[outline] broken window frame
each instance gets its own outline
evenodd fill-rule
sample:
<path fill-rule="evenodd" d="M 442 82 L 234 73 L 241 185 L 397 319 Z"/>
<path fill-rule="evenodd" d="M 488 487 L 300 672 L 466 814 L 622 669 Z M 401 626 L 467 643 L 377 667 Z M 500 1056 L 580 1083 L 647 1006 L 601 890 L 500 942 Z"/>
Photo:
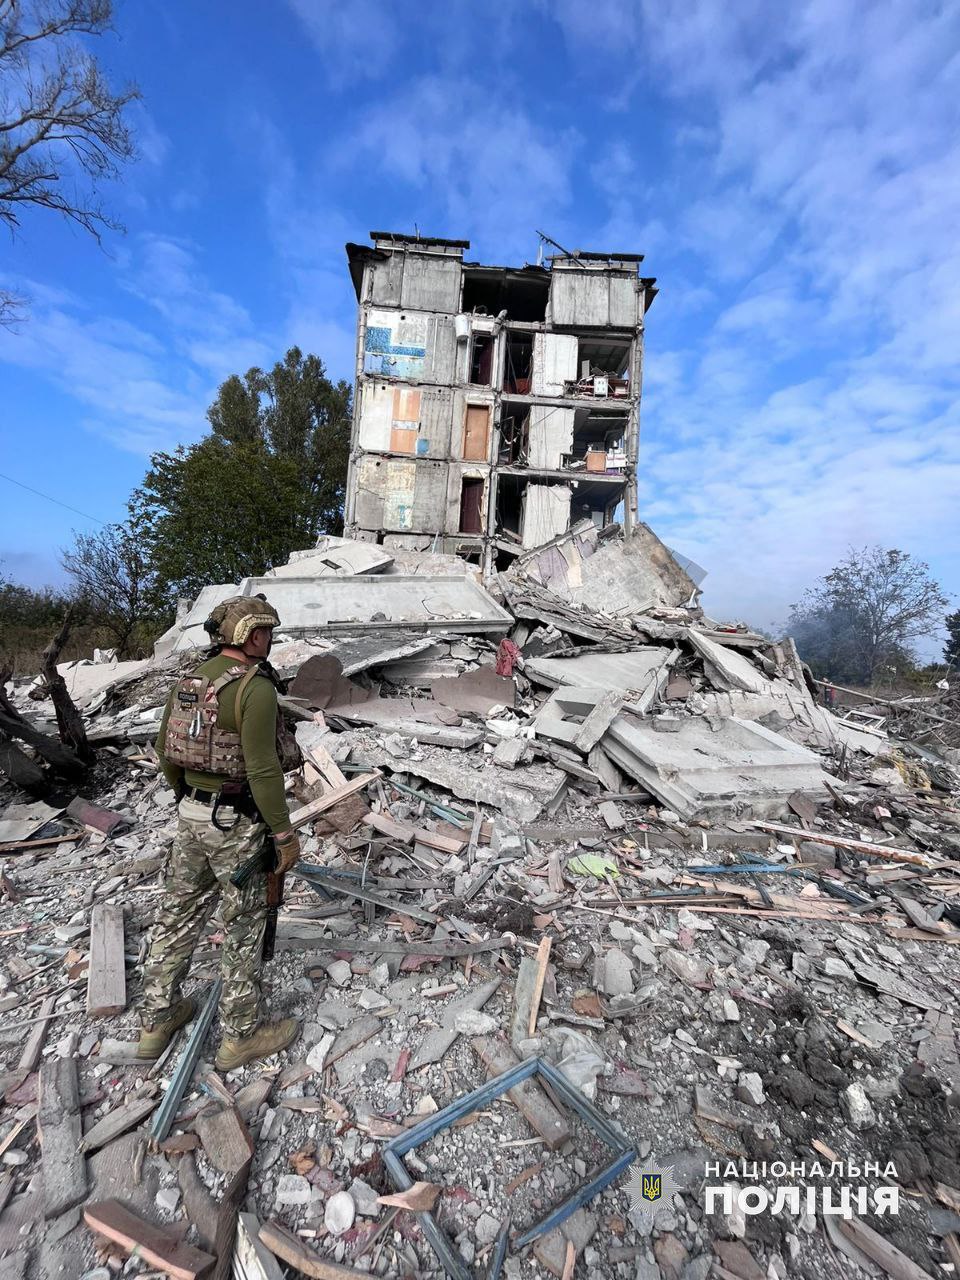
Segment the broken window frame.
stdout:
<path fill-rule="evenodd" d="M 520 1233 L 512 1242 L 514 1250 L 519 1250 L 560 1225 L 620 1176 L 640 1154 L 616 1125 L 575 1088 L 557 1068 L 540 1056 L 520 1063 L 457 1100 L 405 1133 L 389 1141 L 382 1150 L 383 1162 L 398 1192 L 409 1190 L 415 1184 L 401 1158 L 466 1116 L 482 1108 L 522 1082 L 539 1076 L 593 1132 L 596 1137 L 613 1151 L 613 1158 L 591 1179 L 531 1227 Z M 456 1246 L 430 1211 L 415 1211 L 423 1231 L 448 1275 L 455 1280 L 472 1280 L 473 1273 L 466 1265 Z"/>

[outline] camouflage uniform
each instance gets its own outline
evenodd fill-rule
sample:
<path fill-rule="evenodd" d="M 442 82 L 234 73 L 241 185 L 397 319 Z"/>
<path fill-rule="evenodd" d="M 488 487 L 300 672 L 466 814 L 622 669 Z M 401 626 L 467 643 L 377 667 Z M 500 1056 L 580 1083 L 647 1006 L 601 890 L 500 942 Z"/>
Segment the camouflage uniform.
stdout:
<path fill-rule="evenodd" d="M 230 875 L 257 851 L 266 836 L 266 826 L 240 814 L 232 830 L 222 833 L 211 823 L 211 806 L 185 797 L 179 804 L 179 825 L 167 868 L 162 899 L 146 963 L 141 1013 L 145 1025 L 163 1021 L 176 1003 L 202 928 L 220 897 L 224 932 L 221 960 L 223 983 L 220 1011 L 226 1033 L 240 1038 L 253 1033 L 261 1017 L 260 969 L 267 912 L 267 876 L 255 874 L 241 891 L 230 883 Z M 229 809 L 220 809 L 220 820 L 227 826 L 236 815 Z"/>

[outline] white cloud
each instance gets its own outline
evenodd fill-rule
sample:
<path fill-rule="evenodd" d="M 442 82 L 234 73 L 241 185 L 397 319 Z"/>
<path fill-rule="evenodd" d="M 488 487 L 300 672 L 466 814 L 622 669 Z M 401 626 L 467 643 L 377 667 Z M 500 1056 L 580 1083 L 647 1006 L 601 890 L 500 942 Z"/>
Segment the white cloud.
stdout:
<path fill-rule="evenodd" d="M 287 0 L 321 58 L 328 77 L 335 86 L 342 87 L 348 83 L 378 78 L 397 55 L 404 40 L 405 25 L 400 20 L 405 11 L 378 0 L 350 0 L 349 4 L 340 0 Z"/>
<path fill-rule="evenodd" d="M 647 326 L 641 508 L 663 536 L 710 568 L 705 601 L 718 614 L 743 613 L 760 623 L 783 616 L 789 603 L 854 545 L 877 541 L 930 559 L 956 591 L 960 557 L 940 553 L 958 542 L 957 486 L 960 481 L 960 411 L 955 346 L 960 309 L 960 140 L 949 104 L 958 98 L 960 11 L 942 6 L 857 5 L 853 0 L 806 0 L 781 24 L 766 5 L 696 0 L 671 12 L 644 0 L 638 10 L 624 8 L 624 41 L 668 99 L 677 147 L 659 218 L 674 234 L 646 262 L 664 286 Z M 611 215 L 627 204 L 639 178 L 619 163 L 604 173 Z M 586 41 L 579 6 L 563 2 L 554 11 L 575 50 Z M 682 308 L 689 281 L 705 292 L 692 329 Z"/>
<path fill-rule="evenodd" d="M 505 81 L 496 94 L 468 77 L 425 76 L 405 86 L 404 90 L 370 110 L 336 153 L 342 166 L 374 158 L 383 176 L 398 183 L 398 205 L 416 210 L 418 201 L 439 202 L 446 215 L 447 227 L 421 228 L 425 233 L 471 239 L 474 251 L 495 254 L 494 261 L 534 258 L 537 228 L 552 229 L 561 236 L 572 197 L 572 174 L 583 140 L 573 127 L 551 126 L 534 118 Z"/>
<path fill-rule="evenodd" d="M 32 298 L 31 318 L 15 333 L 0 329 L 0 361 L 32 370 L 83 406 L 82 426 L 128 451 L 144 455 L 195 441 L 206 429 L 205 413 L 222 378 L 276 358 L 276 349 L 263 341 L 246 309 L 231 296 L 212 288 L 199 268 L 198 255 L 188 243 L 161 236 L 141 236 L 119 258 L 117 280 L 121 287 L 146 305 L 137 323 L 98 312 L 95 300 L 25 282 L 24 291 Z"/>

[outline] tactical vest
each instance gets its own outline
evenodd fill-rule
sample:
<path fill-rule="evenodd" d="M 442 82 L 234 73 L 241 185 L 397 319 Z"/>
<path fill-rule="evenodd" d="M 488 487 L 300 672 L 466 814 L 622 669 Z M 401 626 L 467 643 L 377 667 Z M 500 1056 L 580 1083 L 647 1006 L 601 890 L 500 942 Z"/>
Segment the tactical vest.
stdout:
<path fill-rule="evenodd" d="M 243 781 L 247 775 L 241 741 L 241 701 L 245 688 L 252 678 L 262 674 L 256 666 L 236 665 L 215 679 L 197 674 L 182 677 L 173 692 L 162 751 L 167 760 L 188 770 L 221 776 L 230 780 Z M 277 753 L 284 772 L 296 768 L 300 762 L 299 750 L 278 709 L 276 732 Z M 227 730 L 218 724 L 219 694 L 228 685 L 239 680 L 235 708 L 237 731 Z"/>

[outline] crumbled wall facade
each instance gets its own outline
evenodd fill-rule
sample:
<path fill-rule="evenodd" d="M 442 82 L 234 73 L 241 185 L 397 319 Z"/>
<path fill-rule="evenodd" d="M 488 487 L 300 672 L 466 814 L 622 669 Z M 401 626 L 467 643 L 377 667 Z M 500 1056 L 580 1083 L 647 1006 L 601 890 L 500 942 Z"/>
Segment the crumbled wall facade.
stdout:
<path fill-rule="evenodd" d="M 628 532 L 636 521 L 636 476 L 644 316 L 656 291 L 652 280 L 639 277 L 639 255 L 585 255 L 548 259 L 548 265 L 515 269 L 464 262 L 468 242 L 428 240 L 376 231 L 371 246 L 346 246 L 358 302 L 356 392 L 345 523 L 348 536 L 381 544 L 393 536 L 429 537 L 436 550 L 470 556 L 489 574 L 586 517 L 601 527 L 619 514 Z"/>

